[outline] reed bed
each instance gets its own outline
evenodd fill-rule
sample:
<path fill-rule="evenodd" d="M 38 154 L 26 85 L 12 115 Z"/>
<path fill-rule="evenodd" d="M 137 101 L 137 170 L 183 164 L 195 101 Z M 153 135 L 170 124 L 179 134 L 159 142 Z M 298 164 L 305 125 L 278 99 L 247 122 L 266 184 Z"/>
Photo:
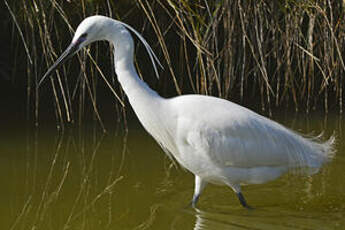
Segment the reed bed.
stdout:
<path fill-rule="evenodd" d="M 200 0 L 194 1 L 161 0 L 147 1 L 143 0 L 129 1 L 76 1 L 40 0 L 26 1 L 22 0 L 6 4 L 11 14 L 11 19 L 16 26 L 14 35 L 25 48 L 21 54 L 27 55 L 27 91 L 29 119 L 33 117 L 38 126 L 42 98 L 40 91 L 45 91 L 36 87 L 39 79 L 68 44 L 78 23 L 88 15 L 101 14 L 122 20 L 131 25 L 144 34 L 164 64 L 165 69 L 158 84 L 158 91 L 164 95 L 175 95 L 185 93 L 196 93 L 212 95 L 232 100 L 245 105 L 250 105 L 271 116 L 274 108 L 286 107 L 307 113 L 316 110 L 327 112 L 331 110 L 343 114 L 344 102 L 344 81 L 345 67 L 344 63 L 345 37 L 345 1 L 318 0 L 250 1 L 231 0 L 213 1 Z M 106 85 L 110 88 L 114 99 L 113 107 L 118 121 L 125 121 L 126 115 L 124 104 L 125 97 L 118 84 L 111 64 L 112 54 L 102 55 L 107 47 L 101 44 L 90 50 L 86 50 L 78 56 L 78 62 L 74 61 L 67 65 L 50 81 L 57 127 L 63 128 L 67 122 L 83 123 L 89 111 L 93 111 L 92 119 L 99 123 L 101 128 L 105 130 L 99 108 L 98 92 L 101 78 L 108 81 Z M 139 45 L 137 58 L 139 71 L 150 84 L 155 80 L 151 70 L 140 69 L 142 56 Z"/>
<path fill-rule="evenodd" d="M 180 51 L 178 55 L 181 69 L 177 70 L 189 79 L 193 92 L 228 98 L 247 104 L 252 100 L 256 101 L 260 100 L 261 109 L 271 115 L 272 108 L 277 108 L 287 106 L 308 113 L 312 110 L 324 110 L 327 114 L 329 109 L 337 108 L 339 113 L 343 113 L 344 61 L 344 25 L 345 1 L 339 1 L 235 1 L 226 0 L 222 1 L 163 1 L 157 0 L 158 5 L 169 16 L 170 20 L 167 24 L 174 24 L 167 30 L 174 30 L 179 35 Z M 157 22 L 152 4 L 138 0 L 154 28 L 166 28 Z M 157 32 L 158 37 L 168 31 Z"/>

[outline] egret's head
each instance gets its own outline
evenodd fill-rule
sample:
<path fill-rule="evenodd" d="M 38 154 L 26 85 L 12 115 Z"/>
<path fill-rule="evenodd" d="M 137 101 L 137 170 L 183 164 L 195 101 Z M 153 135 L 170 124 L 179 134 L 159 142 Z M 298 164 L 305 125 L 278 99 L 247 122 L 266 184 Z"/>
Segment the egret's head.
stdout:
<path fill-rule="evenodd" d="M 61 65 L 67 60 L 75 54 L 82 48 L 95 41 L 100 40 L 105 40 L 107 35 L 106 31 L 109 26 L 110 21 L 109 18 L 102 16 L 92 16 L 83 20 L 78 27 L 73 38 L 71 44 L 67 48 L 51 67 L 50 67 L 46 73 L 39 82 L 39 86 L 43 81 L 43 80 L 57 69 Z"/>
<path fill-rule="evenodd" d="M 133 43 L 132 38 L 130 34 L 127 29 L 135 33 L 144 45 L 149 55 L 153 65 L 157 78 L 159 75 L 156 67 L 155 60 L 161 66 L 156 56 L 144 38 L 134 29 L 128 25 L 122 22 L 103 16 L 96 15 L 98 16 L 92 16 L 85 19 L 81 22 L 76 31 L 71 43 L 63 53 L 49 69 L 41 79 L 38 85 L 39 87 L 46 77 L 50 75 L 62 64 L 68 59 L 78 52 L 82 48 L 95 41 L 102 40 L 114 41 L 114 40 L 118 41 L 116 44 L 120 46 L 121 40 L 126 42 L 128 44 Z M 119 56 L 126 54 L 120 52 Z M 117 47 L 121 49 L 124 47 Z M 126 52 L 129 50 L 131 49 L 127 49 Z M 133 45 L 130 47 L 133 48 Z"/>
<path fill-rule="evenodd" d="M 111 31 L 112 30 L 114 30 L 114 20 L 104 16 L 96 15 L 98 16 L 92 16 L 85 19 L 80 23 L 76 31 L 71 44 L 77 45 L 79 49 L 95 41 L 103 40 L 107 39 L 107 37 Z M 117 29 L 116 27 L 115 30 Z"/>

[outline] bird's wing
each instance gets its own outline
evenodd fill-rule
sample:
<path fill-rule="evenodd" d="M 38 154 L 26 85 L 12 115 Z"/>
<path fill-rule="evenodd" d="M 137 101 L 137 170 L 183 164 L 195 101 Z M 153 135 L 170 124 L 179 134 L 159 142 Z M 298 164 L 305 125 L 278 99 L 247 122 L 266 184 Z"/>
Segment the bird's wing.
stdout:
<path fill-rule="evenodd" d="M 279 166 L 283 165 L 287 166 L 288 162 L 300 161 L 300 159 L 292 160 L 299 157 L 298 152 L 298 146 L 302 140 L 296 138 L 296 134 L 280 125 L 245 108 L 229 102 L 224 102 L 216 100 L 210 101 L 207 99 L 202 107 L 190 106 L 191 109 L 186 108 L 184 112 L 179 119 L 178 129 L 180 136 L 184 138 L 184 142 L 188 147 L 189 151 L 193 151 L 207 158 L 214 163 L 221 166 L 243 167 L 248 168 L 266 166 Z"/>

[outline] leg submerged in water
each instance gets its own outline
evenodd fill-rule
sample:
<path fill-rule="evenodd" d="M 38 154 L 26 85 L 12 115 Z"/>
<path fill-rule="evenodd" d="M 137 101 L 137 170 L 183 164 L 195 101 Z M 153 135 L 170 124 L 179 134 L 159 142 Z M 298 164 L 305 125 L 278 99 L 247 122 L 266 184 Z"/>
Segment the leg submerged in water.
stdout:
<path fill-rule="evenodd" d="M 238 184 L 228 184 L 233 190 L 236 194 L 242 206 L 248 209 L 254 209 L 248 205 L 242 193 L 241 192 L 241 186 Z"/>
<path fill-rule="evenodd" d="M 195 175 L 195 186 L 194 191 L 193 198 L 191 202 L 191 206 L 192 208 L 196 208 L 196 205 L 202 192 L 205 187 L 207 183 L 208 182 L 203 181 L 199 176 Z"/>
<path fill-rule="evenodd" d="M 248 209 L 254 209 L 248 205 L 242 193 L 240 192 L 236 193 L 236 194 L 242 206 Z"/>

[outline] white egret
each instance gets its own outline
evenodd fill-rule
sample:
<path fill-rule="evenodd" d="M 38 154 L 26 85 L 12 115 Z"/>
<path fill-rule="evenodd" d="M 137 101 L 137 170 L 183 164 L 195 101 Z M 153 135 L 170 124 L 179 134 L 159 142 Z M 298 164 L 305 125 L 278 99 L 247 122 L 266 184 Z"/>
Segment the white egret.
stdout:
<path fill-rule="evenodd" d="M 306 138 L 290 130 L 275 122 L 239 105 L 226 100 L 210 96 L 196 95 L 186 95 L 169 98 L 162 98 L 143 81 L 139 77 L 133 64 L 134 44 L 129 29 L 137 35 L 146 48 L 153 64 L 156 74 L 157 72 L 155 61 L 159 63 L 151 48 L 142 36 L 131 27 L 124 23 L 104 16 L 91 16 L 82 21 L 77 29 L 69 47 L 44 75 L 39 84 L 62 63 L 82 48 L 95 41 L 104 40 L 108 41 L 114 45 L 114 58 L 115 70 L 119 81 L 129 100 L 138 118 L 144 127 L 162 147 L 165 152 L 182 166 L 195 175 L 195 188 L 191 206 L 195 207 L 199 197 L 207 183 L 222 184 L 230 186 L 237 195 L 242 206 L 249 208 L 241 192 L 241 185 L 248 184 L 260 184 L 277 178 L 281 175 L 291 170 L 296 170 L 309 175 L 317 172 L 320 167 L 334 156 L 332 148 L 335 139 L 333 135 L 327 142 L 322 142 L 318 139 Z"/>

